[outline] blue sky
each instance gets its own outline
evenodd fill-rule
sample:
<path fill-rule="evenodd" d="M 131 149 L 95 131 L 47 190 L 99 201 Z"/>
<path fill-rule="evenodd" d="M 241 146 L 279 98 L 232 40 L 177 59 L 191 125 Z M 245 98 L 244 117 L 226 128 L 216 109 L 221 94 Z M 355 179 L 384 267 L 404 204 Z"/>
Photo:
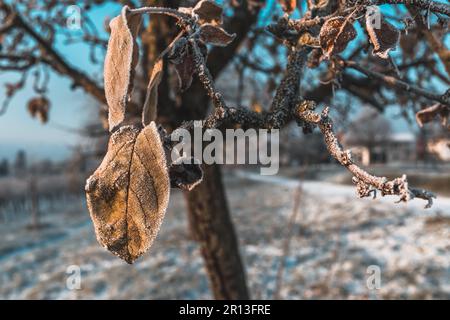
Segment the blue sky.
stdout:
<path fill-rule="evenodd" d="M 79 143 L 82 138 L 76 134 L 57 129 L 60 125 L 77 129 L 89 118 L 96 115 L 97 103 L 80 89 L 74 91 L 70 90 L 71 81 L 67 78 L 52 73 L 48 95 L 51 99 L 50 120 L 48 124 L 41 124 L 38 120 L 31 118 L 26 109 L 27 101 L 35 95 L 31 87 L 31 76 L 26 88 L 17 94 L 11 102 L 7 112 L 0 119 L 0 158 L 6 157 L 10 159 L 14 158 L 16 152 L 20 149 L 25 149 L 31 159 L 38 159 L 48 157 L 56 160 L 61 159 L 69 155 L 71 147 Z M 87 71 L 90 75 L 94 69 L 98 76 L 101 71 L 101 66 L 93 66 L 88 60 L 88 51 L 85 45 L 72 45 L 68 46 L 58 43 L 55 48 L 73 65 Z M 114 5 L 104 5 L 93 10 L 90 15 L 100 32 L 103 32 L 103 22 L 106 16 L 112 17 L 120 13 L 120 6 Z M 19 79 L 18 75 L 13 73 L 1 73 L 0 78 L 0 102 L 4 97 L 4 83 Z M 395 131 L 403 131 L 407 129 L 405 121 L 401 119 L 395 119 Z M 394 111 L 388 111 L 388 115 L 392 115 Z"/>
<path fill-rule="evenodd" d="M 31 159 L 38 159 L 48 157 L 56 160 L 61 159 L 69 155 L 71 147 L 79 143 L 80 137 L 76 134 L 59 129 L 61 125 L 71 128 L 79 128 L 88 118 L 96 115 L 97 105 L 95 101 L 81 89 L 70 90 L 71 82 L 68 78 L 52 73 L 49 85 L 48 95 L 51 99 L 50 120 L 48 124 L 42 124 L 36 119 L 31 118 L 27 111 L 26 106 L 30 98 L 36 96 L 32 89 L 32 77 L 29 77 L 27 87 L 18 93 L 11 102 L 6 113 L 0 117 L 0 158 L 6 157 L 10 159 L 14 158 L 16 152 L 20 149 L 25 149 Z M 85 70 L 101 72 L 101 66 L 94 66 L 88 62 L 88 51 L 86 46 L 77 44 L 68 46 L 58 43 L 56 47 L 71 65 Z M 97 26 L 99 31 L 103 33 L 103 21 L 106 16 L 115 16 L 121 11 L 119 6 L 106 5 L 92 11 L 91 17 Z M 4 83 L 16 81 L 19 77 L 15 72 L 0 73 L 0 101 L 4 100 Z"/>

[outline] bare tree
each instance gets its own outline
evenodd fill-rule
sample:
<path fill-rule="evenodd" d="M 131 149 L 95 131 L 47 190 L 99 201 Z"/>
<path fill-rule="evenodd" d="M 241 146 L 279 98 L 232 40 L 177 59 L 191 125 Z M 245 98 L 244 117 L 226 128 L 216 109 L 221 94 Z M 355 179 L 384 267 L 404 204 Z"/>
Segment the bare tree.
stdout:
<path fill-rule="evenodd" d="M 444 90 L 449 84 L 450 55 L 442 41 L 450 11 L 450 5 L 427 0 L 325 1 L 310 0 L 299 2 L 301 18 L 294 19 L 289 16 L 297 6 L 296 1 L 279 1 L 285 10 L 281 17 L 275 17 L 273 7 L 265 11 L 266 0 L 225 1 L 228 14 L 221 25 L 221 9 L 211 1 L 202 1 L 194 7 L 196 1 L 20 1 L 0 1 L 2 48 L 0 56 L 0 69 L 21 73 L 19 82 L 8 84 L 3 113 L 11 97 L 23 87 L 29 76 L 33 73 L 37 98 L 45 98 L 50 70 L 71 78 L 74 88 L 80 87 L 99 101 L 117 112 L 115 119 L 110 125 L 114 135 L 121 137 L 126 133 L 144 156 L 150 147 L 140 143 L 140 137 L 150 135 L 159 149 L 153 119 L 169 132 L 180 126 L 190 129 L 192 124 L 189 120 L 205 119 L 208 128 L 222 128 L 240 126 L 246 128 L 281 128 L 294 119 L 306 133 L 318 128 L 331 155 L 352 173 L 360 196 L 366 196 L 378 190 L 383 194 L 399 195 L 402 202 L 416 197 L 428 200 L 430 206 L 433 193 L 409 187 L 405 176 L 390 181 L 365 172 L 352 161 L 350 154 L 341 148 L 334 133 L 328 106 L 317 112 L 317 105 L 350 98 L 352 102 L 364 103 L 382 111 L 388 106 L 399 105 L 417 112 L 421 104 L 438 103 L 446 108 L 450 102 L 450 94 Z M 200 245 L 215 298 L 228 299 L 245 299 L 250 297 L 222 182 L 220 168 L 213 165 L 204 168 L 204 181 L 186 194 L 191 229 Z M 95 28 L 88 13 L 92 7 L 109 2 L 127 5 L 123 12 L 124 20 L 116 19 L 114 23 L 122 23 L 132 36 L 132 42 L 139 38 L 141 53 L 139 62 L 130 56 L 131 73 L 123 74 L 124 95 L 129 96 L 130 78 L 135 78 L 133 102 L 125 105 L 115 105 L 105 94 L 105 90 L 93 76 L 68 62 L 55 47 L 57 36 L 65 36 L 68 43 L 83 42 L 91 46 L 90 58 L 92 62 L 102 61 L 107 41 Z M 272 102 L 259 113 L 239 104 L 230 106 L 216 88 L 214 79 L 230 65 L 238 67 L 239 73 L 252 72 L 265 75 L 260 81 L 266 81 L 273 95 Z M 79 4 L 82 8 L 82 35 L 76 38 L 65 30 L 64 10 L 68 4 Z M 157 120 L 152 107 L 144 120 L 145 128 L 136 124 L 136 117 L 155 95 L 155 90 L 159 96 Z M 378 13 L 379 28 L 372 25 L 374 8 L 382 4 L 391 4 L 396 15 L 392 17 Z M 167 173 L 158 166 L 159 179 L 152 178 L 165 195 Z M 389 52 L 397 47 L 398 39 L 415 36 L 416 41 L 400 43 L 400 52 L 394 59 Z M 145 13 L 152 17 L 138 30 L 132 21 Z M 105 181 L 103 176 L 97 174 L 95 182 L 88 186 L 88 194 L 97 192 L 96 183 Z M 180 77 L 179 85 L 173 84 L 173 78 L 167 75 L 171 69 L 177 69 Z M 400 31 L 390 22 L 404 16 L 405 27 Z M 34 114 L 44 114 L 49 105 L 42 100 Z M 137 241 L 138 252 L 142 243 L 136 236 L 123 237 L 126 244 Z M 358 38 L 354 27 L 358 22 L 366 31 L 364 36 Z M 106 194 L 91 201 L 94 205 L 107 199 Z M 204 43 L 224 45 L 209 49 Z M 345 98 L 334 97 L 334 92 L 342 92 Z M 288 59 L 285 67 L 281 57 L 286 54 Z M 160 64 L 160 58 L 174 65 Z M 176 46 L 183 54 L 173 54 Z M 103 234 L 106 244 L 112 238 Z M 90 208 L 95 213 L 105 208 Z M 213 112 L 207 113 L 211 101 Z M 136 48 L 128 42 L 131 52 Z M 237 81 L 240 86 L 246 85 L 243 81 Z M 419 75 L 416 80 L 411 75 L 415 73 Z M 128 185 L 132 179 L 128 171 Z M 180 5 L 190 9 L 177 9 Z M 197 77 L 191 84 L 193 73 Z M 131 166 L 133 160 L 125 158 Z M 117 147 L 110 144 L 110 151 Z M 346 47 L 351 40 L 354 45 Z"/>

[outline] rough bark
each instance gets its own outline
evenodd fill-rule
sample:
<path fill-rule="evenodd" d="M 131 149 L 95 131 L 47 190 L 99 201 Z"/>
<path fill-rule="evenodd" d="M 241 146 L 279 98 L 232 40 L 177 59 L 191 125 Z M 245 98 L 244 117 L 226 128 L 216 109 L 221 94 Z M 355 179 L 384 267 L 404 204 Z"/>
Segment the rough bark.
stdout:
<path fill-rule="evenodd" d="M 231 219 L 222 180 L 221 170 L 218 165 L 204 166 L 204 178 L 203 182 L 190 192 L 185 194 L 188 205 L 189 217 L 191 228 L 197 241 L 200 243 L 202 256 L 203 256 L 208 274 L 212 291 L 215 299 L 249 299 L 249 295 L 246 283 L 246 278 L 244 268 L 240 257 L 237 239 L 232 220 Z"/>
<path fill-rule="evenodd" d="M 212 293 L 215 299 L 249 299 L 244 267 L 240 256 L 237 237 L 233 225 L 222 180 L 221 171 L 218 165 L 204 167 L 204 178 L 202 183 L 185 195 L 188 212 L 188 220 L 192 238 L 199 242 L 202 254 L 209 279 Z M 159 106 L 159 122 L 163 122 L 168 128 L 179 125 L 182 120 L 203 119 L 207 113 L 209 103 L 209 99 L 204 89 L 199 81 L 195 80 L 189 90 L 181 96 L 181 104 L 171 101 L 166 76 L 159 88 L 160 100 L 165 102 Z M 247 10 L 246 1 L 243 1 L 233 17 L 227 24 L 226 30 L 237 33 L 237 37 L 231 45 L 225 48 L 212 49 L 208 59 L 208 64 L 215 77 L 223 70 L 232 58 L 252 25 L 256 20 L 256 12 L 250 14 Z M 155 16 L 144 37 L 144 46 L 155 49 L 146 51 L 147 60 L 154 61 L 158 53 L 162 51 L 167 45 L 169 40 L 176 34 L 171 18 Z M 177 2 L 167 1 L 163 4 L 172 7 L 177 7 Z M 146 5 L 155 5 L 156 1 L 148 1 Z"/>

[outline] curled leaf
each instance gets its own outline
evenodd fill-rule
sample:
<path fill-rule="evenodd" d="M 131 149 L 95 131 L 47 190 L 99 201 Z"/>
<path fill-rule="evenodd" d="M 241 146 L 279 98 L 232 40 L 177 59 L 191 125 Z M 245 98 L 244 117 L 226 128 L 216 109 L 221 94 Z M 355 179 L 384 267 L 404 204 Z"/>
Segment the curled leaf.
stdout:
<path fill-rule="evenodd" d="M 319 36 L 319 42 L 323 52 L 326 57 L 329 57 L 335 54 L 342 52 L 346 47 L 350 41 L 356 37 L 356 31 L 353 26 L 349 19 L 341 16 L 329 19 L 325 22 L 321 28 Z"/>
<path fill-rule="evenodd" d="M 28 103 L 27 107 L 28 111 L 33 118 L 37 117 L 41 122 L 42 123 L 46 123 L 48 120 L 48 114 L 50 106 L 50 101 L 45 97 L 37 97 L 32 99 L 28 102 Z"/>
<path fill-rule="evenodd" d="M 170 189 L 170 184 L 164 152 L 156 124 L 152 122 L 142 129 L 136 126 L 123 126 L 113 133 L 110 139 L 107 153 L 100 166 L 86 182 L 87 204 L 93 221 L 98 241 L 111 252 L 130 263 L 146 252 L 153 242 L 161 225 L 168 204 Z"/>
<path fill-rule="evenodd" d="M 108 45 L 104 66 L 104 71 L 105 93 L 109 108 L 109 123 L 110 131 L 112 131 L 124 121 L 126 114 L 126 110 L 127 104 L 130 99 L 130 95 L 133 88 L 133 80 L 139 55 L 138 46 L 135 39 L 140 25 L 141 20 L 140 15 L 128 15 L 128 6 L 125 6 L 120 15 L 111 20 L 110 24 L 111 34 Z"/>
<path fill-rule="evenodd" d="M 203 172 L 200 165 L 196 163 L 192 157 L 189 162 L 185 162 L 183 157 L 176 160 L 178 161 L 173 162 L 169 168 L 169 174 L 172 188 L 173 187 L 179 188 L 183 190 L 190 191 L 202 181 L 203 177 Z"/>
<path fill-rule="evenodd" d="M 282 7 L 283 11 L 289 14 L 290 14 L 295 10 L 296 6 L 296 0 L 279 0 L 279 2 Z"/>
<path fill-rule="evenodd" d="M 153 67 L 152 72 L 147 89 L 146 98 L 143 109 L 142 120 L 144 125 L 148 125 L 150 122 L 155 120 L 157 115 L 158 91 L 158 87 L 161 81 L 163 72 L 163 60 L 159 58 Z"/>
<path fill-rule="evenodd" d="M 381 13 L 380 13 L 378 7 L 377 10 L 367 10 L 366 15 L 366 29 L 368 33 L 370 40 L 374 47 L 372 54 L 384 59 L 388 59 L 388 54 L 390 50 L 395 50 L 400 37 L 400 32 L 393 25 L 386 21 Z"/>
<path fill-rule="evenodd" d="M 182 37 L 176 41 L 172 47 L 167 57 L 168 57 L 169 61 L 174 64 L 178 64 L 181 63 L 185 56 L 188 49 L 187 48 L 188 44 L 188 40 L 186 37 Z"/>
<path fill-rule="evenodd" d="M 217 5 L 214 1 L 208 0 L 200 0 L 193 9 L 193 13 L 197 15 L 199 20 L 198 20 L 201 25 L 207 23 L 215 25 L 219 25 L 223 23 L 223 17 L 222 15 L 223 11 L 221 7 Z"/>
<path fill-rule="evenodd" d="M 419 126 L 423 127 L 424 123 L 427 123 L 433 121 L 436 117 L 440 117 L 442 126 L 446 126 L 448 122 L 448 120 L 450 113 L 450 107 L 447 106 L 439 103 L 437 103 L 433 105 L 424 109 L 423 109 L 416 113 L 416 120 Z"/>
<path fill-rule="evenodd" d="M 233 41 L 236 36 L 235 34 L 229 34 L 223 29 L 219 27 L 215 26 L 211 24 L 205 24 L 200 27 L 199 33 L 199 37 L 202 42 L 206 44 L 211 44 L 217 46 L 226 46 Z"/>
<path fill-rule="evenodd" d="M 178 77 L 180 90 L 184 91 L 189 88 L 192 82 L 195 67 L 194 58 L 190 47 L 186 38 L 180 38 L 174 46 L 168 56 L 169 61 L 174 64 L 176 72 Z"/>

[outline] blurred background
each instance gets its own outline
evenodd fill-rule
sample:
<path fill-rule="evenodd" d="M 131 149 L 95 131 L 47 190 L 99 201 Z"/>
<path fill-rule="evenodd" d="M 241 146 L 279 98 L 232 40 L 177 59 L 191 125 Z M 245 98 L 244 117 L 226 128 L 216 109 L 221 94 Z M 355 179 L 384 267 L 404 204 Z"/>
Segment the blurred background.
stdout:
<path fill-rule="evenodd" d="M 414 121 L 415 112 L 433 103 L 426 99 L 387 88 L 354 72 L 333 73 L 325 62 L 306 72 L 302 84 L 305 96 L 331 105 L 339 140 L 346 149 L 350 149 L 356 161 L 373 174 L 394 178 L 407 173 L 409 184 L 432 191 L 438 196 L 430 210 L 421 199 L 399 204 L 396 197 L 358 198 L 349 173 L 331 158 L 318 131 L 305 135 L 294 122 L 289 124 L 280 133 L 280 173 L 275 176 L 261 176 L 257 166 L 222 165 L 222 182 L 250 296 L 259 299 L 450 299 L 450 134 L 438 123 L 429 123 L 420 128 Z M 212 299 L 216 296 L 210 288 L 207 267 L 202 256 L 203 244 L 193 232 L 189 212 L 189 196 L 172 188 L 170 204 L 160 232 L 152 248 L 132 266 L 127 264 L 98 245 L 86 205 L 84 187 L 86 179 L 96 169 L 105 153 L 108 136 L 104 129 L 106 108 L 96 93 L 88 94 L 85 87 L 58 63 L 42 61 L 64 57 L 63 64 L 87 75 L 101 88 L 103 62 L 108 36 L 108 20 L 119 13 L 124 1 L 23 1 L 1 1 L 2 6 L 12 6 L 51 46 L 51 52 L 19 26 L 2 36 L 0 76 L 2 111 L 0 117 L 0 299 Z M 225 25 L 244 30 L 232 52 L 219 54 L 224 48 L 210 49 L 209 62 L 224 60 L 220 70 L 212 69 L 218 86 L 230 104 L 247 106 L 253 110 L 265 110 L 270 103 L 286 62 L 286 50 L 263 29 L 283 12 L 275 1 L 264 1 L 216 1 L 225 6 Z M 401 17 L 409 15 L 405 6 L 383 6 L 382 10 L 391 23 L 402 30 L 402 39 L 407 36 L 416 39 L 402 42 L 391 55 L 404 80 L 437 92 L 448 90 L 449 78 L 439 57 L 430 50 L 419 29 L 412 27 L 407 34 Z M 170 130 L 184 120 L 203 118 L 199 110 L 187 114 L 190 106 L 204 105 L 205 113 L 209 107 L 201 87 L 195 81 L 190 94 L 172 93 L 162 84 L 160 121 Z M 146 22 L 140 45 L 150 60 L 173 38 L 172 21 L 159 18 Z M 394 72 L 390 64 L 373 56 L 360 44 L 368 41 L 358 28 L 358 36 L 343 54 L 388 74 Z M 437 36 L 448 48 L 449 34 L 438 28 L 440 22 L 438 14 L 429 18 Z M 300 1 L 292 17 L 300 18 L 306 10 L 306 1 Z M 165 39 L 154 50 L 151 29 Z M 166 1 L 141 1 L 149 5 L 177 5 Z M 80 28 L 66 24 L 79 13 Z M 0 23 L 7 23 L 8 10 L 2 7 Z M 373 287 L 373 270 L 379 270 L 379 284 Z M 22 57 L 14 61 L 6 55 L 12 52 Z M 194 5 L 197 1 L 179 1 L 184 6 Z M 169 82 L 176 83 L 173 72 L 169 69 Z M 73 276 L 79 277 L 79 286 L 73 288 Z M 234 19 L 249 20 L 247 25 L 238 24 Z M 141 81 L 146 84 L 145 69 L 144 65 Z M 199 104 L 191 102 L 201 96 Z"/>

